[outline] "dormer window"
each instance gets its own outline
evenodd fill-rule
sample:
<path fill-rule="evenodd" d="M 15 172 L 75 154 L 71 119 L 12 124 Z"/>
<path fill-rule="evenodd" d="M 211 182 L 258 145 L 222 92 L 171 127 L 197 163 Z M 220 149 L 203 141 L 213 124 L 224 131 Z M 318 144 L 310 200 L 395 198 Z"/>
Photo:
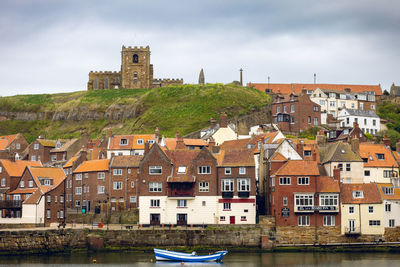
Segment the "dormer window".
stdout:
<path fill-rule="evenodd" d="M 231 168 L 225 168 L 225 175 L 231 175 Z"/>
<path fill-rule="evenodd" d="M 186 172 L 186 166 L 179 166 L 178 169 L 178 174 L 185 174 Z"/>
<path fill-rule="evenodd" d="M 144 142 L 144 140 L 142 139 L 138 139 L 137 142 L 138 145 L 142 145 Z"/>
<path fill-rule="evenodd" d="M 304 150 L 303 153 L 304 156 L 307 157 L 311 157 L 312 155 L 312 154 L 311 150 Z"/>
<path fill-rule="evenodd" d="M 394 188 L 392 187 L 382 187 L 382 190 L 385 195 L 394 195 Z"/>
<path fill-rule="evenodd" d="M 148 140 L 149 145 L 150 144 L 154 144 L 155 142 L 155 140 L 150 140 L 152 139 Z"/>
<path fill-rule="evenodd" d="M 363 191 L 353 191 L 353 198 L 364 198 Z"/>
<path fill-rule="evenodd" d="M 39 178 L 39 180 L 40 184 L 45 186 L 49 186 L 53 185 L 53 180 L 49 178 Z"/>
<path fill-rule="evenodd" d="M 384 154 L 380 153 L 376 153 L 376 156 L 378 160 L 385 160 Z"/>
<path fill-rule="evenodd" d="M 61 148 L 62 144 L 59 142 L 57 142 L 56 147 L 56 148 L 60 149 L 58 148 Z"/>
<path fill-rule="evenodd" d="M 121 139 L 120 141 L 120 145 L 128 145 L 128 139 Z"/>

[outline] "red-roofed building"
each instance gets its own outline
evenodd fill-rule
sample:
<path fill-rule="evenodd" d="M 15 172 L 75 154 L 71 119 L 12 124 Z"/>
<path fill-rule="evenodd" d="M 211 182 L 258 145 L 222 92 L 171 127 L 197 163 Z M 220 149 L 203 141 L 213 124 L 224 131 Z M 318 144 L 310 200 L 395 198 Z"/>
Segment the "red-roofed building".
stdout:
<path fill-rule="evenodd" d="M 155 134 L 119 135 L 113 135 L 109 137 L 108 145 L 107 150 L 107 158 L 110 159 L 113 155 L 117 156 L 126 155 L 144 155 L 145 143 L 153 144 L 158 141 L 158 133 Z"/>
<path fill-rule="evenodd" d="M 29 145 L 29 144 L 25 138 L 22 134 L 18 133 L 18 134 L 4 136 L 0 136 L 0 159 L 9 159 L 10 157 L 14 157 L 14 159 L 21 159 L 22 156 L 24 151 Z"/>

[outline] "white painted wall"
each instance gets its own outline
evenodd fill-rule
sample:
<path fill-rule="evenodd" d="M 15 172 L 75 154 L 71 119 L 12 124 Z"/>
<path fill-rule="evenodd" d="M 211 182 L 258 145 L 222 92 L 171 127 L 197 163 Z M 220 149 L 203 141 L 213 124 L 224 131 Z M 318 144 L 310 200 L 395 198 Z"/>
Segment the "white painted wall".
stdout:
<path fill-rule="evenodd" d="M 23 204 L 22 207 L 22 217 L 20 218 L 0 218 L 0 224 L 37 224 L 42 223 L 44 222 L 45 210 L 45 199 L 43 196 L 38 204 Z"/>
<path fill-rule="evenodd" d="M 370 176 L 365 176 L 364 174 L 364 183 L 369 183 L 373 182 L 378 183 L 391 183 L 391 178 L 384 178 L 384 170 L 391 171 L 393 170 L 398 171 L 398 168 L 393 168 L 368 167 L 364 167 L 364 171 L 367 170 L 371 171 L 370 172 Z"/>
<path fill-rule="evenodd" d="M 284 140 L 278 147 L 276 151 L 280 153 L 288 159 L 293 160 L 302 160 L 302 158 L 297 152 L 289 143 L 287 140 Z"/>
<path fill-rule="evenodd" d="M 327 162 L 329 163 L 324 164 L 325 171 L 327 172 L 328 176 L 333 176 L 333 171 L 335 167 L 338 168 L 339 163 L 343 164 L 343 169 L 340 173 L 341 182 L 344 183 L 363 183 L 364 179 L 364 171 L 363 162 Z M 346 163 L 350 163 L 350 171 L 346 171 Z"/>
<path fill-rule="evenodd" d="M 211 136 L 214 138 L 216 145 L 219 145 L 226 141 L 233 140 L 237 140 L 237 135 L 234 130 L 233 130 L 229 127 L 225 127 L 227 128 L 220 128 Z"/>
<path fill-rule="evenodd" d="M 341 213 L 341 233 L 344 234 L 346 230 L 349 226 L 349 220 L 351 219 L 355 220 L 355 224 L 356 230 L 360 230 L 363 235 L 384 235 L 384 216 L 383 212 L 384 212 L 383 204 L 342 204 Z M 369 226 L 369 220 L 381 220 L 381 226 Z M 374 212 L 370 213 L 368 212 L 369 206 L 374 206 Z M 354 213 L 352 214 L 349 213 L 349 208 L 350 206 L 354 207 Z"/>
<path fill-rule="evenodd" d="M 253 203 L 231 203 L 231 210 L 225 210 L 223 209 L 224 205 L 223 203 L 218 203 L 218 214 L 217 212 L 218 218 L 218 224 L 230 224 L 230 216 L 235 216 L 235 224 L 255 224 L 256 222 L 256 206 L 255 202 Z M 241 219 L 242 215 L 246 217 L 246 221 L 242 221 Z M 221 216 L 225 216 L 225 221 L 221 221 Z M 254 199 L 255 201 L 255 196 L 250 197 L 250 199 Z M 249 212 L 244 212 L 246 210 Z M 234 198 L 237 199 L 237 197 Z"/>
<path fill-rule="evenodd" d="M 384 208 L 384 227 L 389 227 L 389 221 L 390 219 L 394 219 L 395 221 L 395 227 L 399 227 L 400 225 L 400 200 L 384 200 L 383 206 L 385 208 L 385 204 L 387 203 L 391 205 L 391 211 L 385 211 L 385 209 Z"/>

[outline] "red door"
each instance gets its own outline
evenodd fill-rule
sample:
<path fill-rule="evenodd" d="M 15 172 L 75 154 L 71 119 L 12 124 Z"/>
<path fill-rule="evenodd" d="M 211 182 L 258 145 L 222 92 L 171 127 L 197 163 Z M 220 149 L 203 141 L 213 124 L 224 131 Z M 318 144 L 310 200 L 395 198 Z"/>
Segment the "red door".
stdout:
<path fill-rule="evenodd" d="M 230 224 L 235 224 L 235 216 L 230 216 Z"/>

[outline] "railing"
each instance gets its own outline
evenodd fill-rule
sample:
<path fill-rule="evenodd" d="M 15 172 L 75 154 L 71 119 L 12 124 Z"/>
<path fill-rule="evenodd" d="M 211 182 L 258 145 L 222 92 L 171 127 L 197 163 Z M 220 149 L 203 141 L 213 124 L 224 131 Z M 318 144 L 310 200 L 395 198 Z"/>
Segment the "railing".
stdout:
<path fill-rule="evenodd" d="M 194 193 L 193 190 L 186 191 L 180 190 L 170 190 L 168 196 L 171 197 L 194 197 Z"/>
<path fill-rule="evenodd" d="M 1 200 L 0 203 L 0 207 L 1 209 L 16 208 L 22 208 L 22 200 Z"/>

